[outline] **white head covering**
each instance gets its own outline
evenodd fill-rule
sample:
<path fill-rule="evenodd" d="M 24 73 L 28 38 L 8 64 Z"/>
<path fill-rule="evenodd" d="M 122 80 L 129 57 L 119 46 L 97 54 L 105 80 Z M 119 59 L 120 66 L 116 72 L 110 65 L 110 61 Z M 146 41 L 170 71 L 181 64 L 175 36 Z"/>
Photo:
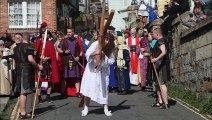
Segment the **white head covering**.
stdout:
<path fill-rule="evenodd" d="M 4 44 L 4 41 L 2 40 L 0 40 L 0 45 Z"/>

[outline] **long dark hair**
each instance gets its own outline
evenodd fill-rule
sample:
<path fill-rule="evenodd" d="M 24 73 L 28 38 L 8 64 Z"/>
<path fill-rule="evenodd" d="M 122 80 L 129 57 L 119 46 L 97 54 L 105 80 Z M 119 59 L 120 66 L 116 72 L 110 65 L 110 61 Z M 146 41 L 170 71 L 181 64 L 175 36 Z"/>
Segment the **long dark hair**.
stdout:
<path fill-rule="evenodd" d="M 104 37 L 104 40 L 103 38 L 101 45 L 102 43 L 102 50 L 108 58 L 109 57 L 110 57 L 112 53 L 113 53 L 115 48 L 114 37 L 111 33 L 107 33 Z M 105 44 L 105 38 L 108 38 L 109 42 L 106 46 Z"/>

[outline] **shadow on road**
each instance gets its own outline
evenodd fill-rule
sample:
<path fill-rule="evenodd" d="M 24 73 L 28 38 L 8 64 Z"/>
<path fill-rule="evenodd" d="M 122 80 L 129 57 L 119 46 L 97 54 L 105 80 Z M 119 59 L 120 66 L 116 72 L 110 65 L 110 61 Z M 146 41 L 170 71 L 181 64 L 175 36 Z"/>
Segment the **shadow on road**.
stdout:
<path fill-rule="evenodd" d="M 129 109 L 133 106 L 136 106 L 134 105 L 122 105 L 126 102 L 128 101 L 126 100 L 123 101 L 116 106 L 109 106 L 109 110 L 111 110 L 113 112 L 120 110 Z M 95 113 L 96 114 L 104 114 L 104 108 L 102 107 L 97 109 L 91 110 L 90 109 L 89 114 Z M 99 106 L 89 106 L 92 107 L 101 107 Z"/>
<path fill-rule="evenodd" d="M 128 90 L 127 94 L 133 94 L 140 91 L 137 90 L 134 90 L 130 89 L 132 90 Z"/>
<path fill-rule="evenodd" d="M 54 101 L 61 100 L 61 95 L 54 95 L 56 96 L 51 96 L 51 99 Z"/>
<path fill-rule="evenodd" d="M 170 99 L 169 98 L 168 102 L 170 106 L 175 106 L 177 102 L 177 101 Z"/>
<path fill-rule="evenodd" d="M 56 107 L 55 105 L 50 105 L 46 107 L 39 108 L 35 109 L 35 114 L 36 116 L 40 116 L 40 115 L 48 113 L 52 111 L 63 107 L 68 105 L 70 103 L 65 103 L 67 104 L 64 104 L 60 106 Z"/>

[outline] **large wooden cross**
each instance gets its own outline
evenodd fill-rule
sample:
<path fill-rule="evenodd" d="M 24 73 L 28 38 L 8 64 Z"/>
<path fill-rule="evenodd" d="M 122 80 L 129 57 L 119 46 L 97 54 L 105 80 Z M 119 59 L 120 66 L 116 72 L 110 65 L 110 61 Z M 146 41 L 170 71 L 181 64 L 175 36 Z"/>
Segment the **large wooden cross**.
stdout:
<path fill-rule="evenodd" d="M 105 16 L 105 11 L 106 5 L 105 0 L 103 0 L 102 11 L 100 27 L 100 39 L 98 39 L 98 50 L 102 51 L 102 47 L 101 45 L 103 44 L 101 44 L 104 39 L 104 37 L 107 32 L 107 30 L 113 18 L 115 11 L 113 8 L 110 12 L 109 18 L 107 20 L 106 24 L 104 24 Z M 101 59 L 101 55 L 96 55 L 95 57 L 95 61 L 94 68 L 97 68 L 98 64 L 99 64 Z"/>
<path fill-rule="evenodd" d="M 116 10 L 111 10 L 109 17 L 105 25 L 104 26 L 105 15 L 105 11 L 106 5 L 105 0 L 103 0 L 102 11 L 101 19 L 100 28 L 100 39 L 98 39 L 98 49 L 101 50 L 102 50 L 102 48 L 101 44 L 104 39 L 104 36 L 107 31 L 108 28 L 113 18 L 115 11 Z M 94 66 L 96 69 L 99 63 L 100 63 L 101 57 L 100 55 L 96 55 L 95 58 L 95 62 Z M 86 97 L 82 96 L 82 100 L 81 98 L 79 105 L 77 106 L 82 107 L 84 104 L 84 98 Z"/>

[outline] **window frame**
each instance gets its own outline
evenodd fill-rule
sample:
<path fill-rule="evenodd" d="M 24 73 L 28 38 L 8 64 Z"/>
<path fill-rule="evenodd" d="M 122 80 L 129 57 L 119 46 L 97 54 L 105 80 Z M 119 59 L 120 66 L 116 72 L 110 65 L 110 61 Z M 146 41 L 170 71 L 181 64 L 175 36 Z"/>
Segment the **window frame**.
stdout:
<path fill-rule="evenodd" d="M 37 28 L 37 24 L 35 25 L 27 25 L 27 13 L 28 15 L 27 10 L 27 1 L 13 1 L 8 1 L 8 28 Z M 15 3 L 16 2 L 21 2 L 22 4 L 22 13 L 23 19 L 22 17 L 23 21 L 23 25 L 18 26 L 20 25 L 10 25 L 10 21 L 9 16 L 10 16 L 9 5 L 11 3 Z M 39 17 L 40 15 L 39 23 L 42 23 L 42 6 L 40 5 L 42 5 L 40 0 L 36 1 L 38 0 L 34 1 L 28 1 L 29 2 L 39 2 L 40 7 L 39 10 Z M 38 26 L 39 28 L 39 25 Z"/>

